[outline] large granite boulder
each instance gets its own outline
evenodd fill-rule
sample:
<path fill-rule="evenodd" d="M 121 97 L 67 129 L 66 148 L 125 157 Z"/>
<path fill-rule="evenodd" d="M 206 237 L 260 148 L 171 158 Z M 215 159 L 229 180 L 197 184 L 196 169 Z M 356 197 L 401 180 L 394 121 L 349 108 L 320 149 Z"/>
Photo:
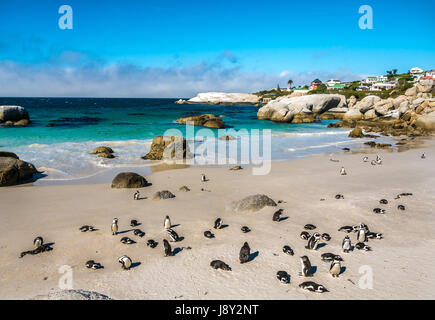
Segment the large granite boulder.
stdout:
<path fill-rule="evenodd" d="M 17 159 L 19 159 L 19 158 L 15 153 L 3 151 L 0 151 L 0 157 L 9 157 Z"/>
<path fill-rule="evenodd" d="M 192 122 L 194 126 L 202 126 L 212 128 L 219 128 L 217 129 L 225 128 L 225 125 L 222 119 L 212 114 L 202 114 L 204 115 L 189 116 L 178 119 L 174 122 L 181 124 L 185 124 L 188 122 Z"/>
<path fill-rule="evenodd" d="M 357 102 L 354 106 L 354 108 L 358 110 L 362 113 L 364 113 L 374 108 L 374 105 L 378 102 L 382 100 L 381 98 L 377 96 L 371 95 L 372 96 L 367 96 L 362 99 L 361 101 Z"/>
<path fill-rule="evenodd" d="M 263 194 L 255 194 L 257 195 L 252 195 L 244 198 L 238 201 L 233 202 L 227 206 L 227 210 L 230 210 L 236 212 L 254 212 L 260 210 L 266 206 L 273 206 L 273 207 L 277 206 L 274 200 Z"/>
<path fill-rule="evenodd" d="M 417 95 L 417 87 L 415 86 L 413 87 L 412 87 L 408 89 L 405 91 L 405 95 L 408 96 L 412 97 Z"/>
<path fill-rule="evenodd" d="M 434 85 L 434 80 L 430 79 L 420 79 L 416 86 L 419 93 L 428 93 L 432 92 Z"/>
<path fill-rule="evenodd" d="M 291 97 L 283 96 L 271 101 L 257 111 L 257 115 L 258 119 L 265 119 L 277 122 L 295 123 L 308 122 L 314 122 L 317 114 L 321 114 L 333 108 L 341 108 L 346 106 L 346 100 L 344 96 L 335 94 L 315 94 L 313 95 L 309 95 L 297 97 Z"/>
<path fill-rule="evenodd" d="M 109 147 L 104 146 L 100 146 L 100 147 L 95 148 L 92 153 L 93 154 L 98 155 L 96 156 L 106 158 L 111 159 L 116 157 L 113 155 L 114 151 Z"/>
<path fill-rule="evenodd" d="M 185 101 L 185 103 L 196 104 L 256 104 L 260 102 L 260 97 L 256 95 L 252 94 L 240 93 L 235 93 L 213 92 L 208 92 L 204 93 L 198 93 L 195 97 Z"/>
<path fill-rule="evenodd" d="M 149 153 L 145 155 L 142 159 L 147 160 L 182 160 L 188 158 L 192 156 L 189 150 L 186 139 L 182 137 L 178 136 L 156 136 L 153 140 Z"/>
<path fill-rule="evenodd" d="M 0 187 L 5 186 L 10 186 L 25 182 L 32 179 L 34 174 L 38 173 L 38 172 L 34 165 L 26 162 L 19 159 L 15 154 L 6 152 L 2 152 L 0 158 Z"/>
<path fill-rule="evenodd" d="M 350 132 L 348 137 L 355 138 L 363 138 L 364 136 L 363 130 L 359 127 L 356 127 Z"/>
<path fill-rule="evenodd" d="M 375 111 L 378 116 L 384 116 L 390 111 L 394 109 L 393 101 L 388 99 L 389 100 L 382 100 L 375 103 L 374 108 Z"/>
<path fill-rule="evenodd" d="M 29 120 L 29 115 L 25 108 L 20 106 L 0 106 L 0 123 L 9 121 L 16 122 L 22 120 Z"/>
<path fill-rule="evenodd" d="M 113 188 L 141 188 L 147 186 L 148 184 L 147 180 L 142 176 L 136 173 L 130 172 L 122 172 L 117 175 L 113 180 L 111 186 Z"/>
<path fill-rule="evenodd" d="M 164 191 L 159 191 L 154 194 L 152 198 L 152 200 L 154 200 L 155 201 L 168 199 L 175 198 L 175 195 L 169 191 L 167 190 L 162 190 Z"/>
<path fill-rule="evenodd" d="M 435 111 L 432 111 L 432 112 L 418 117 L 415 122 L 415 126 L 419 128 L 423 129 L 427 131 L 435 131 Z"/>
<path fill-rule="evenodd" d="M 359 120 L 363 118 L 363 114 L 356 108 L 352 108 L 354 109 L 349 109 L 343 116 L 343 120 L 350 121 Z"/>

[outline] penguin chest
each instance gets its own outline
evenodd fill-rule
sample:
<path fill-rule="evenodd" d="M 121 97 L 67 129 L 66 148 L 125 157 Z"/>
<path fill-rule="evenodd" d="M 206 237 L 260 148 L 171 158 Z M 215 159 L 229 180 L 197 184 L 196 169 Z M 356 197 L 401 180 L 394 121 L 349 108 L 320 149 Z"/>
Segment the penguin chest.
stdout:
<path fill-rule="evenodd" d="M 330 273 L 333 275 L 339 275 L 339 274 L 341 270 L 341 265 L 338 263 L 334 263 L 336 264 L 333 264 L 330 270 Z"/>

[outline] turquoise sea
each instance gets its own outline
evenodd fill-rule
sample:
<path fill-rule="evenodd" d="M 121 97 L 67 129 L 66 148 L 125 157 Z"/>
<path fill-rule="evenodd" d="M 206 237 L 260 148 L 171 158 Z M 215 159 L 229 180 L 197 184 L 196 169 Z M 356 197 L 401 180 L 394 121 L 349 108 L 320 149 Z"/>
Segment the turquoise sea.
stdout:
<path fill-rule="evenodd" d="M 345 147 L 353 147 L 365 141 L 347 138 L 348 130 L 326 128 L 331 121 L 324 121 L 308 124 L 281 124 L 255 118 L 258 107 L 247 105 L 179 105 L 174 103 L 178 99 L 142 99 L 66 98 L 0 98 L 0 105 L 20 105 L 28 110 L 32 122 L 30 126 L 22 128 L 0 127 L 0 150 L 15 152 L 23 159 L 32 163 L 48 172 L 48 179 L 74 179 L 88 176 L 109 168 L 148 166 L 148 162 L 140 158 L 150 150 L 152 138 L 157 135 L 163 135 L 169 129 L 179 130 L 185 135 L 186 126 L 174 123 L 177 118 L 190 115 L 209 113 L 225 116 L 221 118 L 233 133 L 243 129 L 249 132 L 254 129 L 270 129 L 272 133 L 271 154 L 273 160 L 280 160 L 302 158 L 315 154 L 341 151 Z M 116 151 L 116 158 L 112 160 L 98 158 L 90 154 L 93 148 L 100 145 L 108 145 Z M 222 136 L 226 131 L 211 130 L 207 135 Z M 201 137 L 195 136 L 196 140 L 201 141 Z"/>

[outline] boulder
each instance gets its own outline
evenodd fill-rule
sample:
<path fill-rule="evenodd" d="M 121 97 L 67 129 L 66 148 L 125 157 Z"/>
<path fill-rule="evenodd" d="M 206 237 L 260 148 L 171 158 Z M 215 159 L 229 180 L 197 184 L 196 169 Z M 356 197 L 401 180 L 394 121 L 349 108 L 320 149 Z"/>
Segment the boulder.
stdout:
<path fill-rule="evenodd" d="M 19 106 L 0 106 L 0 122 L 5 122 L 9 121 L 16 122 L 22 120 L 29 120 L 29 115 L 27 111 L 23 107 Z"/>
<path fill-rule="evenodd" d="M 406 90 L 405 93 L 406 96 L 412 97 L 417 95 L 417 87 L 415 86 L 413 87 L 412 87 Z"/>
<path fill-rule="evenodd" d="M 274 200 L 263 194 L 255 194 L 257 195 L 252 195 L 244 198 L 238 201 L 233 201 L 228 207 L 227 205 L 227 210 L 231 210 L 237 212 L 254 212 L 260 210 L 266 206 L 270 206 L 275 207 L 277 205 Z"/>
<path fill-rule="evenodd" d="M 104 146 L 100 146 L 96 148 L 95 148 L 92 153 L 95 154 L 104 153 L 108 153 L 110 154 L 115 152 L 109 147 Z"/>
<path fill-rule="evenodd" d="M 432 111 L 432 112 L 418 117 L 415 122 L 415 126 L 424 130 L 429 131 L 435 131 L 435 111 Z"/>
<path fill-rule="evenodd" d="M 377 117 L 376 113 L 374 109 L 372 109 L 370 110 L 365 113 L 364 114 L 364 119 L 368 120 L 377 118 Z"/>
<path fill-rule="evenodd" d="M 15 153 L 3 151 L 0 151 L 0 157 L 9 157 L 17 159 L 19 159 L 19 158 Z"/>
<path fill-rule="evenodd" d="M 433 89 L 434 85 L 434 80 L 430 79 L 420 79 L 416 86 L 419 93 L 431 93 Z"/>
<path fill-rule="evenodd" d="M 260 102 L 260 97 L 256 95 L 252 94 L 240 93 L 235 93 L 213 92 L 208 92 L 204 93 L 198 93 L 195 97 L 188 100 L 184 103 L 197 104 L 256 104 Z"/>
<path fill-rule="evenodd" d="M 372 96 L 367 96 L 362 99 L 362 100 L 355 104 L 354 108 L 358 110 L 362 113 L 364 113 L 368 111 L 373 108 L 374 108 L 375 103 L 376 103 L 382 100 L 381 98 L 377 96 L 371 95 Z"/>
<path fill-rule="evenodd" d="M 191 155 L 185 138 L 178 136 L 156 136 L 152 142 L 151 148 L 149 153 L 145 155 L 142 159 L 147 160 L 160 160 L 167 159 L 180 160 L 191 157 Z"/>
<path fill-rule="evenodd" d="M 136 173 L 130 172 L 124 172 L 120 173 L 113 179 L 111 187 L 114 188 L 141 188 L 147 186 L 148 184 L 147 180 L 142 176 Z"/>
<path fill-rule="evenodd" d="M 355 138 L 360 138 L 364 137 L 364 135 L 363 131 L 360 127 L 356 127 L 350 132 L 348 137 Z"/>
<path fill-rule="evenodd" d="M 363 114 L 356 108 L 352 108 L 354 109 L 349 109 L 344 115 L 342 120 L 349 121 L 359 120 L 363 118 Z"/>
<path fill-rule="evenodd" d="M 179 191 L 184 192 L 189 192 L 190 190 L 187 186 L 183 186 L 179 188 Z"/>
<path fill-rule="evenodd" d="M 314 122 L 317 114 L 321 114 L 333 108 L 339 107 L 340 108 L 346 106 L 346 101 L 344 96 L 335 94 L 315 94 L 313 95 L 309 95 L 297 97 L 293 97 L 283 96 L 271 101 L 257 111 L 257 115 L 258 119 L 265 119 L 277 122 L 295 123 Z"/>
<path fill-rule="evenodd" d="M 390 110 L 394 109 L 394 106 L 392 100 L 382 100 L 375 103 L 375 104 L 373 108 L 378 116 L 385 116 Z"/>
<path fill-rule="evenodd" d="M 6 156 L 0 156 L 0 186 L 10 186 L 27 181 L 33 178 L 34 174 L 38 173 L 34 165 L 18 159 L 18 157 L 12 153 L 10 157 Z M 6 155 L 9 154 L 5 152 L 2 154 Z"/>
<path fill-rule="evenodd" d="M 219 128 L 217 129 L 225 128 L 225 125 L 222 119 L 212 114 L 202 114 L 204 115 L 190 116 L 181 118 L 176 120 L 175 122 L 181 124 L 185 124 L 188 122 L 192 122 L 194 126 L 201 126 L 213 128 Z"/>
<path fill-rule="evenodd" d="M 351 96 L 347 101 L 347 107 L 350 109 L 354 107 L 357 102 L 357 100 L 355 96 Z"/>
<path fill-rule="evenodd" d="M 175 198 L 175 195 L 171 193 L 171 192 L 167 190 L 162 190 L 164 191 L 159 191 L 154 194 L 152 200 L 159 201 L 157 200 L 162 200 L 166 199 Z"/>

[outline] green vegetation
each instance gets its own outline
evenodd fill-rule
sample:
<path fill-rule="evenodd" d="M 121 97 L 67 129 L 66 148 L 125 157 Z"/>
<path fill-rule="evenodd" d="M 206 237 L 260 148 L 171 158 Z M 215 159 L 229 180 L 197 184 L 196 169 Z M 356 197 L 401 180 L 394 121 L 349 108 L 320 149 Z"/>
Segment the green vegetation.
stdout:
<path fill-rule="evenodd" d="M 264 90 L 259 92 L 253 93 L 258 96 L 259 96 L 264 99 L 264 98 L 268 98 L 275 99 L 280 96 L 284 96 L 289 95 L 293 92 L 291 91 L 283 91 L 276 89 L 272 89 L 274 90 Z"/>

